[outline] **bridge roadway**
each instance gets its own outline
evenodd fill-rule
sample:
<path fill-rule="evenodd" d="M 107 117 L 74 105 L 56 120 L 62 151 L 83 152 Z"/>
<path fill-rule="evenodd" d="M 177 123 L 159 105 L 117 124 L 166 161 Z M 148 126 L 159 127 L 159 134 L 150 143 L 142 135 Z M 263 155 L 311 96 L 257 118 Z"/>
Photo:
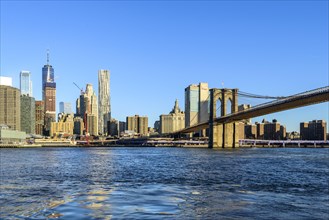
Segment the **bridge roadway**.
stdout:
<path fill-rule="evenodd" d="M 230 114 L 220 117 L 214 119 L 213 125 L 229 123 L 235 122 L 255 117 L 266 115 L 272 113 L 283 111 L 306 106 L 320 103 L 329 101 L 329 86 L 319 88 L 305 92 L 289 96 L 285 98 L 265 103 L 256 106 L 245 110 Z M 173 135 L 177 134 L 186 133 L 196 132 L 204 129 L 209 128 L 209 121 L 207 121 L 172 133 Z"/>

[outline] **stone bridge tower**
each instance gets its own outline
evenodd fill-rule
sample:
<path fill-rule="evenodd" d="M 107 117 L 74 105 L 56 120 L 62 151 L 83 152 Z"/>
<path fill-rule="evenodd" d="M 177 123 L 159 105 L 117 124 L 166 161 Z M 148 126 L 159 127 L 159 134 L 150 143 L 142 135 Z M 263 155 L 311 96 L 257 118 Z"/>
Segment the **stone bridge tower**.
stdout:
<path fill-rule="evenodd" d="M 231 107 L 231 113 L 234 113 L 238 111 L 238 89 L 219 89 L 215 88 L 210 90 L 210 104 L 209 127 L 209 148 L 220 148 L 229 147 L 231 148 L 238 147 L 238 134 L 237 123 L 233 123 L 215 124 L 214 121 L 215 118 L 225 116 L 227 113 L 227 107 Z M 215 115 L 218 107 L 216 103 L 219 99 L 220 103 L 221 110 L 220 115 Z M 230 100 L 231 106 L 227 106 L 229 100 Z"/>

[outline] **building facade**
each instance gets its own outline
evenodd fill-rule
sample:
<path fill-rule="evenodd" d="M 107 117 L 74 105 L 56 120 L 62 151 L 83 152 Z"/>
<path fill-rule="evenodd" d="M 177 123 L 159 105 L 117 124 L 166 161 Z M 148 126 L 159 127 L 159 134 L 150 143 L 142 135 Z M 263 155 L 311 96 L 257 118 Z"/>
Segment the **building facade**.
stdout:
<path fill-rule="evenodd" d="M 1 125 L 0 123 L 0 144 L 22 144 L 26 143 L 26 133 L 21 131 L 13 130 L 12 130 L 6 125 Z"/>
<path fill-rule="evenodd" d="M 72 106 L 70 102 L 60 102 L 59 105 L 59 109 L 60 113 L 68 114 L 72 114 Z"/>
<path fill-rule="evenodd" d="M 199 86 L 194 84 L 193 84 L 185 88 L 185 127 L 189 127 L 193 125 L 198 123 L 198 121 L 199 115 L 198 117 L 199 109 Z"/>
<path fill-rule="evenodd" d="M 73 130 L 74 126 L 73 115 L 71 114 L 58 113 L 58 122 L 51 122 L 50 136 L 53 137 L 66 134 L 67 135 L 73 135 Z"/>
<path fill-rule="evenodd" d="M 87 130 L 86 130 L 89 135 L 93 136 L 97 136 L 98 134 L 98 123 L 97 116 L 93 114 L 87 114 L 87 120 L 86 127 L 87 125 Z"/>
<path fill-rule="evenodd" d="M 112 136 L 118 136 L 119 134 L 119 121 L 118 121 L 114 119 L 110 119 L 112 120 L 108 121 L 108 134 Z"/>
<path fill-rule="evenodd" d="M 144 116 L 134 115 L 136 116 L 127 117 L 126 119 L 126 123 L 127 129 L 125 130 L 132 131 L 139 134 L 144 136 L 147 135 L 148 135 L 148 117 Z"/>
<path fill-rule="evenodd" d="M 44 135 L 49 135 L 51 124 L 51 123 L 56 121 L 56 84 L 54 78 L 54 71 L 53 67 L 49 64 L 49 52 L 47 52 L 47 64 L 43 66 L 42 71 L 42 99 L 44 102 L 45 119 L 44 120 Z"/>
<path fill-rule="evenodd" d="M 21 131 L 23 131 L 27 133 L 28 134 L 35 134 L 35 118 L 36 114 L 35 107 L 35 100 L 34 98 L 29 96 L 30 95 L 21 95 Z"/>
<path fill-rule="evenodd" d="M 92 85 L 87 83 L 85 92 L 83 92 L 77 100 L 76 104 L 76 111 L 77 109 L 76 115 L 82 118 L 84 122 L 85 133 L 89 133 L 91 135 L 98 135 L 98 106 L 97 97 Z"/>
<path fill-rule="evenodd" d="M 161 115 L 160 118 L 160 133 L 162 134 L 166 134 L 174 132 L 182 129 L 185 128 L 185 116 L 184 112 L 180 110 L 178 102 L 178 100 L 176 99 L 174 108 L 172 110 L 168 115 Z"/>
<path fill-rule="evenodd" d="M 80 117 L 75 117 L 74 120 L 74 128 L 73 133 L 77 135 L 83 135 L 84 133 L 84 123 L 82 118 Z"/>
<path fill-rule="evenodd" d="M 111 114 L 110 95 L 110 71 L 108 70 L 99 70 L 98 73 L 98 129 L 100 134 L 105 136 L 108 132 L 107 125 L 111 118 Z"/>
<path fill-rule="evenodd" d="M 2 124 L 6 125 L 12 130 L 16 130 L 20 131 L 21 129 L 21 107 L 20 90 L 16 88 L 10 86 L 0 85 L 0 124 Z"/>
<path fill-rule="evenodd" d="M 31 75 L 30 71 L 21 71 L 20 74 L 20 85 L 21 95 L 27 95 L 31 97 L 33 96 L 32 91 L 32 86 Z"/>
<path fill-rule="evenodd" d="M 303 140 L 327 140 L 327 123 L 323 120 L 312 120 L 314 121 L 304 122 L 300 123 L 300 138 Z"/>
<path fill-rule="evenodd" d="M 35 134 L 39 135 L 43 135 L 44 123 L 44 102 L 42 101 L 35 101 Z"/>

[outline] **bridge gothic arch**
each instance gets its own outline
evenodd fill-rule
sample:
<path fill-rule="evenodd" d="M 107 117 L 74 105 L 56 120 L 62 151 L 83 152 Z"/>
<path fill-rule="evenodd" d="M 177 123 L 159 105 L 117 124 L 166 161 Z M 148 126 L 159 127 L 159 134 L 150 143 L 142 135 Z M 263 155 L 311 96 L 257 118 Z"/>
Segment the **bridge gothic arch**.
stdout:
<path fill-rule="evenodd" d="M 227 113 L 227 108 L 230 108 L 232 114 L 238 111 L 238 89 L 220 89 L 214 88 L 210 90 L 210 103 L 209 126 L 209 148 L 220 147 L 236 147 L 238 143 L 238 136 L 236 127 L 236 123 L 215 124 L 214 121 L 215 118 L 225 116 Z M 218 102 L 216 101 L 220 100 L 221 114 L 217 115 Z M 230 102 L 231 106 L 227 106 L 229 100 Z"/>

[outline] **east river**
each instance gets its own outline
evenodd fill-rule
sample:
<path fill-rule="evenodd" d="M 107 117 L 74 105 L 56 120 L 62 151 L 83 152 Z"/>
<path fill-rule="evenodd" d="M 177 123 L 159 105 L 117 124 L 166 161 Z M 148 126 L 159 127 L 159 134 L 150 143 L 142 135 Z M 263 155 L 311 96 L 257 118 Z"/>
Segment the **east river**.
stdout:
<path fill-rule="evenodd" d="M 219 150 L 188 148 L 100 148 L 48 148 L 18 149 L 0 149 L 0 219 L 194 219 L 329 219 L 329 149 L 281 148 L 258 148 L 227 150 Z"/>

